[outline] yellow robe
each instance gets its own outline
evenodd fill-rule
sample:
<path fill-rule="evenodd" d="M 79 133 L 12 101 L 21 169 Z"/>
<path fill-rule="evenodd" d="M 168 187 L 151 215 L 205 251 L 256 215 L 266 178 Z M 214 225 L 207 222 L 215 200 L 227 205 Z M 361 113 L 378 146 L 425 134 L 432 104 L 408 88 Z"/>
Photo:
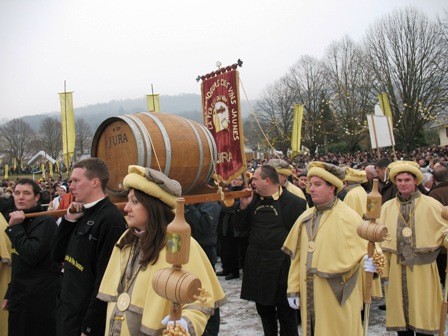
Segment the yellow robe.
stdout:
<path fill-rule="evenodd" d="M 344 202 L 348 205 L 354 210 L 362 217 L 366 214 L 367 206 L 367 194 L 364 188 L 359 184 L 355 185 L 357 186 L 352 186 L 344 198 Z M 382 297 L 381 280 L 378 276 L 378 278 L 374 279 L 372 285 L 372 297 L 378 298 Z M 362 282 L 361 293 L 360 291 L 361 307 L 363 304 L 363 291 L 365 287 L 366 283 L 366 273 L 364 269 L 364 261 L 362 261 L 360 267 L 361 265 L 361 275 L 360 279 Z M 377 250 L 380 250 L 379 246 L 377 246 Z"/>
<path fill-rule="evenodd" d="M 5 230 L 7 227 L 7 223 L 3 216 L 0 213 L 0 300 L 3 301 L 6 292 L 8 288 L 8 285 L 11 279 L 11 243 L 8 236 L 6 235 Z M 0 310 L 0 336 L 8 336 L 8 311 Z"/>
<path fill-rule="evenodd" d="M 306 200 L 306 197 L 303 191 L 298 187 L 292 183 L 288 181 L 286 181 L 285 186 L 288 191 L 301 198 L 305 200 Z"/>
<path fill-rule="evenodd" d="M 360 261 L 366 253 L 367 242 L 357 235 L 356 229 L 363 219 L 344 203 L 337 200 L 332 210 L 325 210 L 319 223 L 320 228 L 314 240 L 316 247 L 312 255 L 311 265 L 306 265 L 310 257 L 308 250 L 309 238 L 306 229 L 306 225 L 312 218 L 315 208 L 308 209 L 298 218 L 286 240 L 281 250 L 290 255 L 292 259 L 288 279 L 288 297 L 299 296 L 302 322 L 302 335 L 311 335 L 307 319 L 308 308 L 307 295 L 312 295 L 314 299 L 315 322 L 314 327 L 314 336 L 344 336 L 349 335 L 353 336 L 362 335 L 362 329 L 359 297 L 358 293 L 360 284 L 358 280 Z M 311 281 L 315 284 L 313 293 L 307 293 L 307 271 L 308 267 L 314 275 Z M 330 285 L 332 280 L 338 280 L 342 293 L 342 298 L 337 298 Z M 352 292 L 345 289 L 351 286 L 353 288 Z"/>
<path fill-rule="evenodd" d="M 124 321 L 114 320 L 116 303 L 118 295 L 118 288 L 130 254 L 130 246 L 128 245 L 121 249 L 116 246 L 113 251 L 99 290 L 98 298 L 109 303 L 106 318 L 106 335 L 110 335 L 111 323 L 121 323 L 121 332 L 113 335 L 136 335 L 132 327 L 128 325 L 128 321 L 133 324 L 138 324 L 139 335 L 159 335 L 164 328 L 160 321 L 169 314 L 170 302 L 160 296 L 153 290 L 152 281 L 157 271 L 163 268 L 168 268 L 173 265 L 166 263 L 166 251 L 164 247 L 160 253 L 158 261 L 153 265 L 148 265 L 146 269 L 140 270 L 134 282 L 130 292 L 131 300 L 130 306 L 124 314 Z M 197 301 L 182 306 L 182 316 L 188 323 L 190 334 L 200 336 L 203 332 L 208 319 L 217 307 L 222 306 L 227 300 L 207 257 L 196 241 L 192 237 L 190 245 L 189 263 L 182 266 L 182 270 L 192 273 L 201 281 L 202 287 L 206 290 L 205 297 L 207 299 L 204 303 Z"/>
<path fill-rule="evenodd" d="M 399 202 L 397 197 L 383 204 L 381 211 L 380 223 L 386 225 L 390 238 L 381 244 L 384 253 L 386 257 L 386 266 L 383 273 L 383 277 L 388 279 L 389 283 L 386 295 L 386 330 L 395 331 L 405 330 L 408 326 L 415 331 L 433 334 L 437 334 L 438 332 L 442 302 L 442 292 L 435 259 L 429 262 L 412 263 L 414 265 L 402 265 L 397 249 L 397 244 L 406 242 L 401 234 L 401 228 L 402 222 L 399 218 Z M 409 224 L 412 229 L 410 258 L 427 258 L 430 254 L 439 249 L 443 242 L 448 222 L 441 217 L 442 205 L 439 201 L 415 191 L 412 197 L 411 213 L 416 208 L 414 215 Z M 402 292 L 403 288 L 402 283 L 404 273 L 406 277 L 405 287 L 408 296 L 403 296 Z"/>

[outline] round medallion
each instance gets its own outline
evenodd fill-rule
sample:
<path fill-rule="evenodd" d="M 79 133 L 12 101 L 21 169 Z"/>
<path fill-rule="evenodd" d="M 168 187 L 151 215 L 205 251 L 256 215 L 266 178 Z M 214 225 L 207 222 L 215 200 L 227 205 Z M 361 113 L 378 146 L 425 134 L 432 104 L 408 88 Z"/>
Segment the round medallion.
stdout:
<path fill-rule="evenodd" d="M 121 311 L 123 312 L 127 310 L 130 304 L 131 300 L 129 294 L 124 292 L 125 293 L 120 294 L 117 301 L 117 308 Z"/>
<path fill-rule="evenodd" d="M 314 241 L 309 241 L 308 246 L 308 252 L 310 252 L 311 253 L 315 251 L 316 245 Z"/>
<path fill-rule="evenodd" d="M 402 229 L 402 235 L 407 238 L 411 237 L 412 235 L 412 229 L 410 227 L 406 227 Z"/>

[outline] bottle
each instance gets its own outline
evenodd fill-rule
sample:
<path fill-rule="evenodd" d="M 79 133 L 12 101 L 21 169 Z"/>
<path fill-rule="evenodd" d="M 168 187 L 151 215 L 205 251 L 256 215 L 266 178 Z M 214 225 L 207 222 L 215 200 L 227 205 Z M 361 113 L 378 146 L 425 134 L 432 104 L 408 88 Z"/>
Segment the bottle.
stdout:
<path fill-rule="evenodd" d="M 378 179 L 374 178 L 376 179 L 373 179 L 373 184 L 371 192 L 367 195 L 367 204 L 366 217 L 370 219 L 375 219 L 379 218 L 381 213 L 382 197 L 378 190 Z"/>
<path fill-rule="evenodd" d="M 171 264 L 178 266 L 186 264 L 189 260 L 191 228 L 185 220 L 184 213 L 185 198 L 178 198 L 177 200 L 175 217 L 172 222 L 168 225 L 166 234 L 167 238 L 166 247 L 166 261 Z"/>

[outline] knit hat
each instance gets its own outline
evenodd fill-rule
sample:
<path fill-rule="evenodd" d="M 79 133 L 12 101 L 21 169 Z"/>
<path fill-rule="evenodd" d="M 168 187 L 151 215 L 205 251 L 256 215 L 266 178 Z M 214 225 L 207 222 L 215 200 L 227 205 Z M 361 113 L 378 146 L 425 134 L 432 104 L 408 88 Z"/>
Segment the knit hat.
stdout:
<path fill-rule="evenodd" d="M 418 164 L 416 162 L 412 161 L 395 161 L 388 165 L 389 175 L 390 180 L 395 184 L 397 184 L 396 183 L 395 179 L 398 174 L 405 172 L 413 174 L 416 178 L 416 184 L 418 185 L 422 182 L 423 178 L 423 175 Z"/>
<path fill-rule="evenodd" d="M 182 190 L 181 186 L 179 182 L 168 178 L 167 176 L 160 172 L 150 168 L 147 168 L 135 165 L 130 165 L 128 169 L 128 175 L 126 175 L 123 181 L 123 186 L 125 190 L 132 188 L 139 190 L 149 195 L 159 199 L 173 209 L 176 207 L 176 199 L 181 196 Z"/>
<path fill-rule="evenodd" d="M 337 188 L 337 192 L 340 192 L 343 188 L 343 180 L 345 176 L 345 172 L 346 168 L 343 169 L 332 164 L 328 163 L 317 161 L 310 163 L 307 168 L 308 172 L 307 176 L 310 178 L 314 176 L 320 177 Z"/>
<path fill-rule="evenodd" d="M 293 174 L 292 171 L 293 167 L 285 161 L 281 159 L 271 159 L 265 164 L 268 165 L 269 165 L 275 168 L 278 174 L 281 174 L 286 176 L 290 176 Z"/>
<path fill-rule="evenodd" d="M 349 182 L 363 183 L 367 182 L 367 175 L 365 171 L 363 171 L 351 168 L 347 168 L 346 171 L 346 175 L 344 179 L 344 181 Z"/>

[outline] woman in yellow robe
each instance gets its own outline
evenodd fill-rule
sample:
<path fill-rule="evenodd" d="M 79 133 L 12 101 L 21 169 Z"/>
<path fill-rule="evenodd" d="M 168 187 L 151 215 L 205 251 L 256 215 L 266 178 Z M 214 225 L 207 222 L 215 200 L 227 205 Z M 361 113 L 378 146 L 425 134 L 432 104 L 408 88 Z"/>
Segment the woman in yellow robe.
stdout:
<path fill-rule="evenodd" d="M 6 235 L 5 231 L 7 227 L 7 223 L 3 216 L 0 213 L 0 298 L 2 302 L 6 292 L 8 288 L 8 285 L 11 279 L 11 243 L 8 236 Z M 8 311 L 6 310 L 0 309 L 0 336 L 8 336 Z"/>
<path fill-rule="evenodd" d="M 125 188 L 129 189 L 128 202 L 125 208 L 129 228 L 119 240 L 114 249 L 100 287 L 98 298 L 108 303 L 106 327 L 106 335 L 160 335 L 165 326 L 161 322 L 170 312 L 170 302 L 156 293 L 153 288 L 152 282 L 156 273 L 161 269 L 172 267 L 166 260 L 166 228 L 175 216 L 173 212 L 176 202 L 174 190 L 170 184 L 176 182 L 158 174 L 153 175 L 154 171 L 135 166 L 130 166 L 129 173 L 125 178 L 123 183 Z M 188 328 L 191 335 L 202 335 L 209 317 L 215 309 L 226 302 L 225 296 L 207 257 L 196 241 L 191 238 L 189 262 L 182 266 L 182 270 L 192 273 L 201 281 L 201 285 L 206 291 L 203 295 L 204 302 L 198 301 L 183 305 L 181 319 Z M 129 302 L 122 301 L 123 293 L 128 293 Z M 160 185 L 166 185 L 166 190 L 161 189 Z"/>

